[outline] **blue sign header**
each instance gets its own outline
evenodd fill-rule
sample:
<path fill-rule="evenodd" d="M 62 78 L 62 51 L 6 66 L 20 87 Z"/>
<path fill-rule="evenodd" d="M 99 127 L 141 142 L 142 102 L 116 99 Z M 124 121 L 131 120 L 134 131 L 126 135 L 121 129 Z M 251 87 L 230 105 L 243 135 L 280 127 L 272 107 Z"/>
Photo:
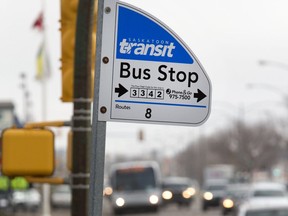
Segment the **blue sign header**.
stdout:
<path fill-rule="evenodd" d="M 122 5 L 118 5 L 118 18 L 117 41 L 116 58 L 119 59 L 140 60 L 145 61 L 170 62 L 176 63 L 193 64 L 193 61 L 192 57 L 183 44 L 180 44 L 176 36 L 161 25 L 161 23 L 148 15 L 140 11 L 133 10 L 130 8 Z"/>

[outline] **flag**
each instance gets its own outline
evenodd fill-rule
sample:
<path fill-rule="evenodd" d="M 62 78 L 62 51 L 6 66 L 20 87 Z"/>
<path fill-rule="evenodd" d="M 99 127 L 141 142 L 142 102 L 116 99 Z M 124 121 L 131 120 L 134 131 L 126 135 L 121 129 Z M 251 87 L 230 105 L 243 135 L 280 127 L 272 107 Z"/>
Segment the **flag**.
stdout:
<path fill-rule="evenodd" d="M 38 17 L 33 24 L 32 28 L 33 27 L 35 29 L 40 30 L 38 31 L 43 31 L 44 27 L 43 18 L 43 12 L 41 12 Z"/>
<path fill-rule="evenodd" d="M 36 62 L 36 78 L 37 80 L 41 80 L 45 78 L 48 78 L 50 74 L 50 65 L 48 56 L 44 49 L 44 43 L 42 42 L 37 53 Z"/>
<path fill-rule="evenodd" d="M 43 60 L 44 56 L 43 58 L 44 53 L 43 44 L 41 44 L 37 53 L 36 64 L 36 79 L 40 80 L 43 76 L 44 72 L 43 64 Z"/>
<path fill-rule="evenodd" d="M 40 31 L 42 36 L 43 36 L 43 40 L 40 45 L 39 49 L 37 53 L 36 62 L 36 79 L 38 80 L 42 80 L 46 78 L 50 75 L 50 63 L 49 61 L 47 52 L 46 47 L 44 32 L 44 16 L 42 11 L 39 15 L 33 24 L 32 27 L 37 30 Z"/>

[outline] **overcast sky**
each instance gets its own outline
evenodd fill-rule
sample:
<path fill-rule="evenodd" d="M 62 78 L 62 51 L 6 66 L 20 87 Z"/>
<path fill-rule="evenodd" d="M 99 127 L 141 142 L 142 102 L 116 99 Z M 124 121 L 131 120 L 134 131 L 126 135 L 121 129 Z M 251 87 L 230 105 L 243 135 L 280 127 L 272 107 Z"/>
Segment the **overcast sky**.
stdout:
<path fill-rule="evenodd" d="M 137 153 L 152 149 L 156 150 L 164 146 L 169 151 L 179 150 L 200 134 L 223 127 L 233 118 L 244 118 L 248 121 L 259 118 L 269 120 L 267 116 L 282 115 L 286 114 L 284 105 L 279 105 L 283 100 L 288 90 L 288 0 L 180 0 L 176 1 L 168 0 L 126 0 L 126 1 L 147 11 L 165 23 L 179 35 L 191 49 L 201 62 L 210 78 L 212 85 L 212 109 L 210 118 L 203 126 L 196 128 L 185 127 L 112 123 L 107 123 L 107 153 L 122 152 L 130 152 Z M 23 93 L 20 88 L 20 72 L 26 73 L 32 103 L 31 112 L 35 121 L 43 120 L 42 112 L 41 83 L 35 80 L 36 68 L 36 55 L 42 39 L 42 35 L 31 27 L 41 10 L 42 5 L 40 0 L 20 1 L 2 0 L 0 4 L 0 24 L 1 28 L 0 41 L 0 101 L 11 100 L 16 104 L 16 112 L 23 120 Z M 60 46 L 60 0 L 45 1 L 45 22 L 49 56 L 51 63 L 51 76 L 47 83 L 47 109 L 46 120 L 69 120 L 72 115 L 72 104 L 60 102 L 61 93 Z M 278 89 L 280 93 L 273 92 L 271 88 L 247 89 L 248 83 L 268 84 Z M 137 132 L 140 128 L 144 129 L 146 141 L 142 144 L 137 141 Z M 274 64 L 263 66 L 258 64 L 259 60 L 264 60 L 286 64 L 287 68 Z M 59 135 L 66 138 L 66 130 Z"/>

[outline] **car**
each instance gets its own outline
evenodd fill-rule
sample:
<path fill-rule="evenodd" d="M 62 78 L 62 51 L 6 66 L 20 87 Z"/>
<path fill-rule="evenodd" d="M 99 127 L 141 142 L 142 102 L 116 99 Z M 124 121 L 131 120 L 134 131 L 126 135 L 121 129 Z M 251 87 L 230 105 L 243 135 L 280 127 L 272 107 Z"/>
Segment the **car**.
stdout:
<path fill-rule="evenodd" d="M 72 198 L 71 189 L 69 185 L 64 184 L 62 185 L 57 185 L 52 187 L 51 190 L 51 194 L 50 201 L 52 208 L 63 207 L 61 208 L 66 208 L 71 206 L 71 202 Z"/>
<path fill-rule="evenodd" d="M 11 200 L 11 194 L 9 190 L 0 190 L 0 209 L 3 210 L 7 210 L 9 208 Z"/>
<path fill-rule="evenodd" d="M 227 184 L 227 181 L 217 180 L 213 180 L 206 182 L 203 188 L 202 195 L 202 210 L 204 211 L 208 210 L 209 207 L 219 207 L 222 199 L 224 197 Z"/>
<path fill-rule="evenodd" d="M 40 208 L 41 204 L 41 195 L 39 191 L 35 188 L 27 188 L 29 189 L 19 190 L 14 190 L 12 193 L 11 203 L 12 209 L 15 212 L 23 210 L 32 211 L 36 211 Z"/>
<path fill-rule="evenodd" d="M 245 202 L 240 205 L 239 208 L 237 216 L 287 216 L 288 214 L 288 198 L 286 197 L 264 197 L 266 198 L 260 197 L 253 197 L 255 198 L 251 198 Z"/>
<path fill-rule="evenodd" d="M 285 184 L 280 183 L 276 182 L 256 182 L 251 185 L 251 189 L 249 193 L 249 197 L 282 197 L 287 196 L 287 193 Z"/>
<path fill-rule="evenodd" d="M 163 180 L 162 185 L 162 193 L 163 205 L 168 204 L 175 203 L 179 205 L 177 206 L 188 206 L 192 203 L 195 198 L 196 192 L 196 186 L 197 186 L 196 182 L 190 179 L 191 178 L 181 177 L 170 177 Z"/>
<path fill-rule="evenodd" d="M 239 205 L 247 198 L 249 194 L 250 184 L 234 183 L 235 184 L 231 184 L 227 185 L 225 192 L 225 194 L 221 202 L 221 210 L 223 215 L 236 212 Z"/>
<path fill-rule="evenodd" d="M 124 213 L 129 212 L 158 212 L 162 204 L 161 193 L 162 193 L 161 182 L 161 171 L 158 162 L 149 160 L 147 161 L 134 161 L 115 163 L 110 167 L 109 182 L 112 188 L 112 193 L 110 196 L 111 206 L 113 211 L 115 215 Z"/>

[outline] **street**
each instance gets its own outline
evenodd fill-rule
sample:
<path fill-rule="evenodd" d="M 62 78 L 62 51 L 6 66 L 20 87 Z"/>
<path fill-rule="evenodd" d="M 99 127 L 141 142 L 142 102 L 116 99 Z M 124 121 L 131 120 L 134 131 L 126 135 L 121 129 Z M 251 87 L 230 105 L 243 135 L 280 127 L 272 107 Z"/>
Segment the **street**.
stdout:
<path fill-rule="evenodd" d="M 179 215 L 184 216 L 216 216 L 221 215 L 221 213 L 218 208 L 212 209 L 207 210 L 209 211 L 203 212 L 202 211 L 200 207 L 200 203 L 197 199 L 196 202 L 192 204 L 193 205 L 189 208 L 178 208 L 178 206 L 173 204 L 166 207 L 161 208 L 159 212 L 157 214 L 153 213 L 141 213 L 133 214 L 131 213 L 122 215 L 125 216 L 145 216 L 149 215 L 150 216 L 175 216 Z M 70 214 L 70 210 L 68 209 L 53 209 L 51 213 L 51 216 L 69 216 Z M 109 206 L 109 202 L 105 199 L 104 198 L 103 212 L 103 216 L 111 216 L 113 215 L 110 207 Z M 21 212 L 11 215 L 12 216 L 42 216 L 41 211 L 39 211 L 34 213 L 28 212 Z"/>
<path fill-rule="evenodd" d="M 162 207 L 158 213 L 157 214 L 153 213 L 144 213 L 130 214 L 126 214 L 122 216 L 148 216 L 146 215 L 153 216 L 175 216 L 179 215 L 184 216 L 216 216 L 221 215 L 219 209 L 215 208 L 216 209 L 209 209 L 208 211 L 204 212 L 201 210 L 201 206 L 199 200 L 197 200 L 190 206 L 192 207 L 183 207 L 179 208 L 176 204 L 172 204 L 165 207 Z M 103 212 L 105 216 L 109 216 L 113 215 L 110 208 L 103 208 L 104 211 Z"/>

